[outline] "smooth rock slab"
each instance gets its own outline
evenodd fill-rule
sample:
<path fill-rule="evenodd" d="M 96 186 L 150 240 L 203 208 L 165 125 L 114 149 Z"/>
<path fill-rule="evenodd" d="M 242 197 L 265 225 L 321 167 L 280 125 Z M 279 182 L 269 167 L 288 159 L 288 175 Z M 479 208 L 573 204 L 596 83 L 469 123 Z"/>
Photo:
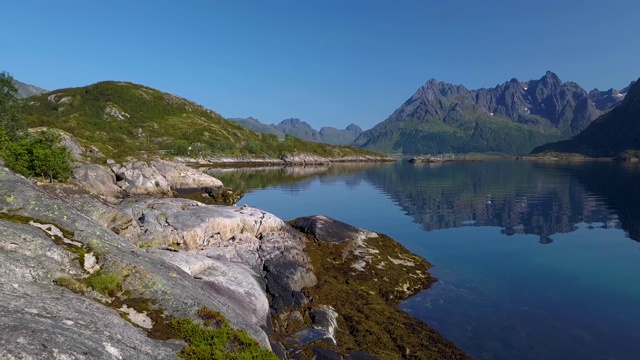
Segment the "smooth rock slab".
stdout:
<path fill-rule="evenodd" d="M 74 240 L 88 245 L 97 253 L 102 270 L 106 273 L 115 273 L 120 277 L 123 289 L 133 292 L 131 296 L 152 299 L 170 315 L 177 317 L 196 317 L 197 310 L 204 306 L 222 313 L 234 327 L 244 329 L 265 348 L 270 349 L 269 339 L 263 329 L 254 323 L 254 319 L 242 309 L 233 306 L 235 299 L 227 299 L 223 293 L 218 293 L 205 282 L 195 279 L 180 268 L 161 258 L 148 253 L 132 244 L 130 240 L 122 238 L 78 211 L 60 198 L 52 196 L 38 187 L 32 182 L 0 166 L 0 211 L 29 217 L 40 223 L 55 222 L 59 228 L 75 232 Z M 41 294 L 36 292 L 29 295 L 35 304 L 61 307 L 71 303 L 68 298 L 52 298 L 45 295 L 52 288 L 63 291 L 70 297 L 75 297 L 103 306 L 99 303 L 50 284 L 56 277 L 66 275 L 80 275 L 84 273 L 75 257 L 61 246 L 55 245 L 42 230 L 29 225 L 2 222 L 11 234 L 0 233 L 0 240 L 6 241 L 3 247 L 14 252 L 0 260 L 0 287 L 3 291 L 0 303 L 18 306 L 29 303 L 23 296 L 10 290 L 14 283 L 19 287 L 25 282 L 45 282 L 50 286 Z M 25 246 L 35 231 L 51 245 L 45 247 Z M 102 322 L 101 318 L 93 316 L 91 321 Z M 55 328 L 46 328 L 45 333 L 54 332 Z M 0 307 L 0 313 L 4 314 L 9 310 Z M 59 266 L 51 259 L 60 259 Z M 115 314 L 124 325 L 128 323 Z M 108 324 L 108 328 L 118 329 L 112 324 Z M 0 251 L 0 256 L 6 255 L 6 251 Z M 21 258 L 16 254 L 23 254 L 27 258 Z M 138 345 L 132 342 L 132 348 Z"/>
<path fill-rule="evenodd" d="M 123 358 L 152 359 L 172 359 L 183 345 L 175 342 L 162 342 L 150 339 L 144 332 L 123 320 L 116 311 L 95 301 L 53 284 L 53 280 L 59 276 L 80 276 L 83 272 L 74 255 L 56 245 L 45 231 L 33 225 L 14 223 L 0 220 L 0 315 L 0 358 L 37 359 L 117 359 L 116 353 Z"/>

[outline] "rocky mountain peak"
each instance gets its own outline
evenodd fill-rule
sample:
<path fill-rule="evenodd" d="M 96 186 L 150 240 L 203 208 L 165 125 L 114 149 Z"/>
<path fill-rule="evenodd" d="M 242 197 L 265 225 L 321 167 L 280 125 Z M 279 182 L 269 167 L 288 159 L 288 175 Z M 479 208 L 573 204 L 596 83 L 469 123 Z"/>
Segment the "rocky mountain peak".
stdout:
<path fill-rule="evenodd" d="M 629 88 L 625 98 L 615 108 L 591 122 L 587 128 L 572 139 L 543 145 L 534 149 L 532 153 L 539 153 L 547 151 L 577 153 L 595 157 L 610 157 L 618 155 L 627 150 L 640 151 L 640 84 L 636 83 Z M 595 90 L 589 94 L 604 93 Z"/>
<path fill-rule="evenodd" d="M 292 127 L 304 124 L 305 124 L 309 125 L 307 123 L 302 121 L 298 118 L 288 118 L 290 119 L 285 119 L 280 122 L 277 126 L 282 127 Z"/>
<path fill-rule="evenodd" d="M 348 132 L 349 134 L 353 136 L 353 140 L 363 132 L 362 128 L 352 123 L 346 127 L 344 131 Z"/>
<path fill-rule="evenodd" d="M 633 80 L 635 81 L 631 81 L 629 85 L 621 90 L 620 92 L 623 94 L 627 94 L 632 86 L 636 84 L 637 81 Z"/>
<path fill-rule="evenodd" d="M 574 82 L 564 82 L 554 73 L 548 70 L 541 78 L 524 82 L 514 78 L 492 88 L 483 88 L 468 91 L 463 85 L 455 85 L 431 79 L 417 90 L 412 96 L 387 119 L 361 135 L 354 141 L 354 145 L 383 152 L 402 152 L 406 154 L 440 153 L 444 152 L 493 151 L 524 154 L 537 145 L 574 136 L 605 111 L 618 104 L 622 98 L 618 96 L 609 96 L 606 103 L 594 101 L 588 93 Z"/>

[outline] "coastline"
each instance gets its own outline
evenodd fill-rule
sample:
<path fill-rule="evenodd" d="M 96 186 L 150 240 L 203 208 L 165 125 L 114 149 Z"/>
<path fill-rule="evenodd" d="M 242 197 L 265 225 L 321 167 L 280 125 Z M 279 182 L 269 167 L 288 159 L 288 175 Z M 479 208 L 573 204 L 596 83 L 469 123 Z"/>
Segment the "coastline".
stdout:
<path fill-rule="evenodd" d="M 435 279 L 428 275 L 428 263 L 405 249 L 392 239 L 319 216 L 324 223 L 311 230 L 300 225 L 300 218 L 287 223 L 261 210 L 243 206 L 204 205 L 193 200 L 168 197 L 177 188 L 222 187 L 218 180 L 177 162 L 155 160 L 150 162 L 133 161 L 107 166 L 77 164 L 75 184 L 36 184 L 4 168 L 0 174 L 3 219 L 0 223 L 0 232 L 24 233 L 16 219 L 40 223 L 55 223 L 80 248 L 51 242 L 34 230 L 40 244 L 65 253 L 70 262 L 75 254 L 82 253 L 80 267 L 63 264 L 48 270 L 58 282 L 51 285 L 51 275 L 39 277 L 35 282 L 29 277 L 11 280 L 16 286 L 35 287 L 42 298 L 49 298 L 50 291 L 62 292 L 66 302 L 86 302 L 94 310 L 79 315 L 81 319 L 93 312 L 110 312 L 110 326 L 99 322 L 95 325 L 115 340 L 102 350 L 91 346 L 92 355 L 116 350 L 124 357 L 154 358 L 146 349 L 157 348 L 160 354 L 176 354 L 185 345 L 175 345 L 176 336 L 171 330 L 172 319 L 198 320 L 199 309 L 213 309 L 229 320 L 230 326 L 245 330 L 265 348 L 273 350 L 280 358 L 310 358 L 320 354 L 342 356 L 370 356 L 364 358 L 417 358 L 468 358 L 464 353 L 425 324 L 396 308 L 400 301 L 429 286 Z M 48 343 L 51 348 L 67 349 L 65 354 L 72 356 L 86 350 L 89 345 L 75 344 L 78 336 L 92 339 L 94 329 L 79 329 L 74 323 L 46 326 L 43 333 L 64 331 L 70 335 Z M 102 295 L 90 281 L 92 271 L 118 281 L 113 289 Z M 51 298 L 46 305 L 32 298 L 33 306 L 45 306 L 49 317 L 63 316 L 65 305 Z M 38 322 L 39 315 L 13 309 L 25 331 Z M 0 355 L 35 356 L 28 347 L 12 342 Z M 29 269 L 43 261 L 37 251 L 14 267 Z M 16 239 L 14 235 L 5 237 L 1 245 L 13 250 Z M 19 295 L 5 294 L 4 303 L 27 301 Z M 323 226 L 336 228 L 327 239 L 321 236 Z M 348 306 L 369 298 L 354 311 Z M 376 279 L 389 278 L 387 286 L 381 286 Z M 33 342 L 41 341 L 24 332 L 23 337 Z M 377 252 L 397 261 L 383 261 Z M 96 254 L 90 265 L 86 254 Z M 343 259 L 340 267 L 334 266 L 337 259 Z M 357 319 L 364 316 L 370 319 L 363 323 Z M 381 340 L 368 337 L 374 332 Z"/>
<path fill-rule="evenodd" d="M 279 158 L 243 157 L 224 157 L 226 156 L 202 158 L 175 157 L 173 161 L 194 167 L 202 166 L 223 168 L 226 167 L 233 167 L 290 166 L 325 165 L 335 163 L 375 163 L 396 162 L 398 159 L 388 156 L 353 156 L 333 158 L 329 157 L 322 157 L 314 155 L 300 154 L 295 155 L 286 155 Z"/>

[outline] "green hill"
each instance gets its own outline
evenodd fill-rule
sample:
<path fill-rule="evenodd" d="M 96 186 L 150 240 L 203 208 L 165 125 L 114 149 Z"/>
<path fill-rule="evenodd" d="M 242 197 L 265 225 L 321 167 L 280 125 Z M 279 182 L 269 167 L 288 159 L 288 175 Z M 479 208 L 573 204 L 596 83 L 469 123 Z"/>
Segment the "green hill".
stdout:
<path fill-rule="evenodd" d="M 29 99 L 23 110 L 24 117 L 29 127 L 47 126 L 64 130 L 76 137 L 84 145 L 94 145 L 107 156 L 115 159 L 159 153 L 196 157 L 218 156 L 279 157 L 285 154 L 306 153 L 331 158 L 359 155 L 379 155 L 374 153 L 351 147 L 339 147 L 303 141 L 289 136 L 282 140 L 273 135 L 257 133 L 234 122 L 226 120 L 216 113 L 186 99 L 137 84 L 123 82 L 105 81 L 84 87 L 55 90 Z"/>

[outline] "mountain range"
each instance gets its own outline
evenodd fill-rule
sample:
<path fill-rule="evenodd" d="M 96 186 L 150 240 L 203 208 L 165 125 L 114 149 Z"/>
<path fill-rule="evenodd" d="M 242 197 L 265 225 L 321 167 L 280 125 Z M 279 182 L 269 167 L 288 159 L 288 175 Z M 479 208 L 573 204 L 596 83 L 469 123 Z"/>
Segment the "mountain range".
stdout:
<path fill-rule="evenodd" d="M 534 147 L 550 142 L 566 139 L 577 134 L 584 129 L 596 118 L 616 106 L 624 97 L 624 91 L 611 90 L 603 92 L 595 90 L 588 93 L 575 82 L 562 82 L 555 73 L 548 71 L 541 79 L 522 82 L 514 79 L 494 87 L 469 90 L 462 85 L 455 85 L 431 79 L 419 89 L 387 119 L 361 134 L 352 144 L 368 149 L 388 153 L 415 154 L 438 153 L 499 152 L 515 154 L 529 153 Z"/>
<path fill-rule="evenodd" d="M 626 94 L 623 98 L 622 102 L 610 111 L 592 122 L 585 130 L 569 140 L 546 144 L 535 148 L 532 153 L 552 152 L 577 153 L 592 157 L 612 157 L 620 155 L 624 152 L 629 152 L 621 156 L 637 157 L 640 147 L 640 79 L 624 90 Z"/>
<path fill-rule="evenodd" d="M 245 141 L 235 142 L 229 134 L 246 133 L 231 129 L 250 129 L 284 139 L 287 134 L 307 141 L 341 145 L 351 144 L 365 149 L 389 153 L 404 154 L 494 152 L 517 154 L 551 152 L 569 152 L 598 157 L 616 156 L 626 151 L 640 149 L 640 113 L 638 81 L 633 81 L 626 88 L 601 91 L 597 89 L 587 92 L 574 82 L 562 82 L 556 74 L 548 71 L 541 79 L 522 82 L 514 79 L 489 89 L 468 90 L 462 85 L 454 85 L 431 79 L 388 118 L 366 132 L 353 123 L 341 130 L 331 127 L 322 127 L 319 131 L 297 118 L 286 119 L 275 125 L 264 124 L 254 118 L 223 120 L 217 114 L 189 101 L 139 85 L 128 83 L 104 82 L 77 89 L 64 89 L 48 92 L 44 89 L 14 80 L 20 98 L 34 97 L 25 114 L 32 125 L 51 125 L 58 122 L 58 127 L 70 131 L 81 126 L 86 138 L 93 138 L 89 130 L 98 119 L 118 118 L 130 116 L 114 99 L 134 110 L 136 123 L 126 122 L 135 127 L 120 135 L 130 139 L 113 148 L 127 150 L 129 144 L 140 151 L 142 147 L 165 149 L 180 153 L 190 146 L 185 139 L 194 140 L 196 145 L 229 154 L 266 154 L 265 147 L 277 144 L 266 138 L 259 139 L 247 133 Z M 176 139 L 173 132 L 159 131 L 157 122 L 148 123 L 149 114 L 160 113 L 169 119 L 181 113 L 186 123 L 200 128 L 208 122 L 220 126 L 219 118 L 227 124 L 240 123 L 241 128 L 224 126 L 220 133 L 205 132 L 197 139 L 206 140 L 200 144 L 189 130 Z M 90 121 L 82 125 L 77 124 L 80 116 Z M 640 157 L 640 150 L 623 156 Z M 153 133 L 166 136 L 155 136 L 153 147 L 150 139 Z M 140 97 L 149 101 L 143 107 Z M 78 93 L 79 89 L 85 89 L 85 94 Z M 142 143 L 133 146 L 130 141 Z M 143 138 L 147 134 L 146 146 Z"/>
<path fill-rule="evenodd" d="M 283 139 L 286 135 L 290 135 L 306 141 L 319 142 L 335 145 L 349 145 L 364 131 L 358 126 L 352 123 L 342 130 L 332 127 L 322 127 L 319 131 L 314 129 L 311 125 L 297 118 L 292 118 L 286 119 L 277 124 L 265 124 L 252 117 L 246 118 L 231 118 L 227 119 L 258 132 L 275 135 Z"/>

